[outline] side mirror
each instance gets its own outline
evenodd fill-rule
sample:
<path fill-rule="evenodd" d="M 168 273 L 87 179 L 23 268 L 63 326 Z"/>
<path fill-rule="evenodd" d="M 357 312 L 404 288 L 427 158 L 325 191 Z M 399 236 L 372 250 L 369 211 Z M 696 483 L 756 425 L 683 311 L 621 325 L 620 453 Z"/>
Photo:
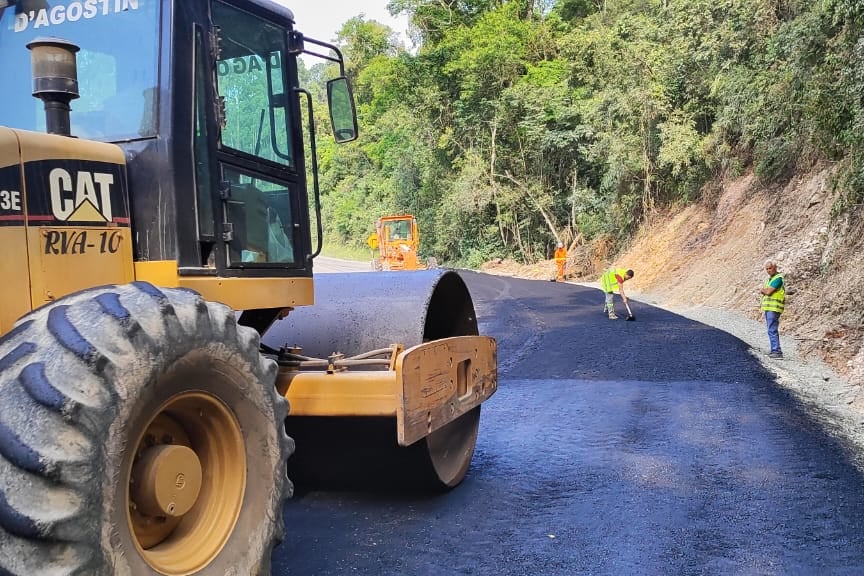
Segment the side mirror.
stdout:
<path fill-rule="evenodd" d="M 358 135 L 357 121 L 353 98 L 347 78 L 343 76 L 327 81 L 327 89 L 329 110 L 334 137 L 337 143 L 349 142 L 357 139 Z"/>

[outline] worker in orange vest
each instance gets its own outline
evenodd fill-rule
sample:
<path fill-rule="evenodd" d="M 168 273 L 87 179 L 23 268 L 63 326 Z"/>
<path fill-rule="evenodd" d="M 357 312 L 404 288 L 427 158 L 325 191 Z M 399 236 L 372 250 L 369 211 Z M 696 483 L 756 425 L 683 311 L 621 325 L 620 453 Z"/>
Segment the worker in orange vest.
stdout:
<path fill-rule="evenodd" d="M 567 256 L 567 251 L 564 247 L 563 242 L 558 242 L 554 257 L 557 268 L 557 281 L 561 283 L 564 279 L 564 275 Z"/>

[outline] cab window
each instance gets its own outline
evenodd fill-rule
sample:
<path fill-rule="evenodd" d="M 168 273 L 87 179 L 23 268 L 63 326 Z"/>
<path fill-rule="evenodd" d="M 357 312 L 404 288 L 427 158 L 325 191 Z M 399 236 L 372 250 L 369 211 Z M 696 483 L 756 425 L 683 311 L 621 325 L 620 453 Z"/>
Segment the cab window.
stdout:
<path fill-rule="evenodd" d="M 216 73 L 218 96 L 224 100 L 224 115 L 219 129 L 218 150 L 220 184 L 224 189 L 223 201 L 226 223 L 230 224 L 227 246 L 228 266 L 235 267 L 266 265 L 296 265 L 300 263 L 297 253 L 299 226 L 295 206 L 298 200 L 294 182 L 290 122 L 285 86 L 286 29 L 238 8 L 217 0 L 211 4 L 213 25 L 218 29 L 219 47 Z"/>
<path fill-rule="evenodd" d="M 35 131 L 45 131 L 45 117 L 43 103 L 32 96 L 30 53 L 25 45 L 39 37 L 59 37 L 81 47 L 77 55 L 80 98 L 71 102 L 71 126 L 73 136 L 106 141 L 122 141 L 155 136 L 157 132 L 156 117 L 158 86 L 158 57 L 160 0 L 113 0 L 109 2 L 80 0 L 59 0 L 48 3 L 29 0 L 18 0 L 0 10 L 0 69 L 4 78 L 0 125 Z"/>
<path fill-rule="evenodd" d="M 292 165 L 289 119 L 286 109 L 286 96 L 283 65 L 286 52 L 286 30 L 231 6 L 217 2 L 213 4 L 213 21 L 220 31 L 220 58 L 217 63 L 217 82 L 219 94 L 225 102 L 225 116 L 221 136 L 221 145 L 244 154 L 288 166 Z"/>
<path fill-rule="evenodd" d="M 387 237 L 391 240 L 411 240 L 411 233 L 409 221 L 405 220 L 395 220 L 397 221 L 392 221 L 385 224 L 385 228 L 387 229 Z"/>
<path fill-rule="evenodd" d="M 276 263 L 285 264 L 295 263 L 293 219 L 290 191 L 283 185 L 238 169 L 223 166 L 223 175 L 230 184 L 231 197 L 227 204 L 227 215 L 233 226 L 233 238 L 228 245 L 229 259 L 232 265 Z"/>

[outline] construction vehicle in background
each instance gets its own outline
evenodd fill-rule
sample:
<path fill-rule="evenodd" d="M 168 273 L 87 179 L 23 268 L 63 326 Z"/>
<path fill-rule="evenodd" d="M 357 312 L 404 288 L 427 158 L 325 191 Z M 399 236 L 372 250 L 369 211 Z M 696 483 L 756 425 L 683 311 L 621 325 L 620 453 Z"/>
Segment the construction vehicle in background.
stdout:
<path fill-rule="evenodd" d="M 403 215 L 387 216 L 377 219 L 374 232 L 367 238 L 367 243 L 373 251 L 372 270 L 379 271 L 420 270 L 437 268 L 437 261 L 433 256 L 421 262 L 418 254 L 419 248 L 419 231 L 416 219 L 413 215 Z"/>
<path fill-rule="evenodd" d="M 358 131 L 351 92 L 338 48 L 298 33 L 291 10 L 267 0 L 0 0 L 0 73 L 4 79 L 0 121 L 0 411 L 0 575 L 268 575 L 272 548 L 283 535 L 282 500 L 291 493 L 288 466 L 304 477 L 351 477 L 372 469 L 446 489 L 463 480 L 474 452 L 482 403 L 497 390 L 495 339 L 479 335 L 472 299 L 461 276 L 451 271 L 313 278 L 313 258 L 322 250 L 312 94 L 298 84 L 298 58 L 305 52 L 329 62 L 333 73 L 326 90 L 333 136 L 338 143 L 354 140 Z M 312 200 L 308 201 L 304 152 L 309 146 Z"/>

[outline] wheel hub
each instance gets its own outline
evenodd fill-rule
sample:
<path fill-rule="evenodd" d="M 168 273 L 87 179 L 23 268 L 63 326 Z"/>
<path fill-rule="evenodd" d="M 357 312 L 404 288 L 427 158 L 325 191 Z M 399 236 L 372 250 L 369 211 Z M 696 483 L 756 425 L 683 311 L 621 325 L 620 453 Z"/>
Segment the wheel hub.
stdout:
<path fill-rule="evenodd" d="M 197 500 L 201 488 L 202 472 L 200 461 L 195 451 L 188 447 L 177 445 L 161 445 L 148 448 L 141 456 L 132 471 L 131 494 L 139 512 L 149 516 L 182 517 L 192 508 Z"/>
<path fill-rule="evenodd" d="M 184 576 L 198 572 L 211 563 L 228 540 L 240 514 L 245 490 L 247 469 L 243 433 L 233 412 L 218 398 L 205 392 L 192 391 L 178 394 L 164 403 L 138 436 L 133 461 L 127 469 L 128 487 L 127 494 L 129 527 L 142 558 L 158 573 L 167 576 Z"/>

